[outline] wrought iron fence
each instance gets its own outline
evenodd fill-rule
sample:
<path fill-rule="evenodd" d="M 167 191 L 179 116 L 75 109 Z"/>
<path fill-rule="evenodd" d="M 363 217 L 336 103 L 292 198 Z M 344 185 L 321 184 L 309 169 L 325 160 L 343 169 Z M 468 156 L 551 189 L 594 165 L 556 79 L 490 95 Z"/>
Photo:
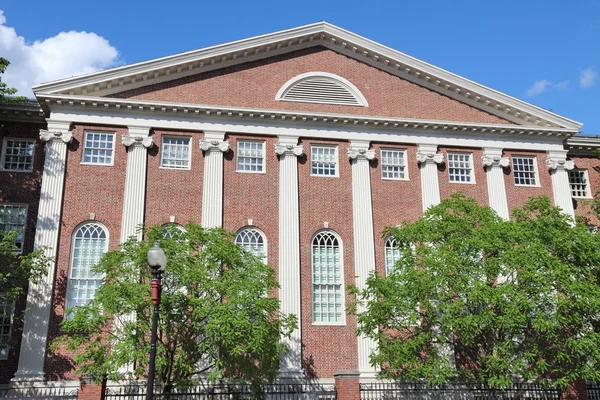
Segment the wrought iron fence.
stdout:
<path fill-rule="evenodd" d="M 160 387 L 155 389 L 155 399 L 160 400 L 280 400 L 336 400 L 336 391 L 334 385 L 307 384 L 281 384 L 266 384 L 260 392 L 256 392 L 248 385 L 240 385 L 230 384 L 197 386 L 173 390 L 169 395 L 161 393 Z M 145 399 L 146 389 L 144 385 L 133 384 L 115 387 L 111 386 L 107 387 L 105 394 L 105 400 L 120 400 L 124 399 L 139 400 Z"/>
<path fill-rule="evenodd" d="M 390 400 L 394 399 L 409 400 L 484 400 L 491 399 L 514 400 L 528 400 L 532 399 L 541 400 L 560 400 L 560 393 L 557 389 L 547 388 L 543 388 L 537 384 L 523 383 L 515 383 L 510 387 L 502 390 L 496 389 L 496 390 L 480 385 L 467 385 L 463 384 L 453 385 L 429 386 L 425 384 L 415 383 L 372 383 L 370 384 L 360 384 L 360 400 Z"/>
<path fill-rule="evenodd" d="M 588 398 L 588 400 L 600 400 L 600 384 L 596 383 L 587 383 L 586 386 Z"/>

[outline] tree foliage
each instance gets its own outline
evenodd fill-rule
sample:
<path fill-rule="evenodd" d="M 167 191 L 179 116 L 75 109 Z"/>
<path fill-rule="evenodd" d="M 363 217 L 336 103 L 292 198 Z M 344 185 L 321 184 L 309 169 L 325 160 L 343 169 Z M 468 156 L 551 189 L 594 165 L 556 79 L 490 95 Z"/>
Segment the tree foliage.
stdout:
<path fill-rule="evenodd" d="M 131 240 L 122 245 L 121 250 L 108 252 L 94 269 L 98 273 L 105 275 L 105 283 L 96 292 L 94 299 L 88 304 L 67 311 L 68 315 L 61 324 L 63 335 L 53 343 L 54 350 L 63 347 L 76 352 L 74 357 L 79 373 L 118 380 L 118 369 L 126 365 L 135 365 L 135 376 L 144 376 L 148 365 L 152 309 L 150 286 L 151 274 L 146 262 L 147 251 L 157 240 L 166 253 L 167 264 L 164 276 L 157 345 L 156 374 L 166 391 L 178 386 L 190 385 L 198 373 L 206 373 L 211 381 L 227 378 L 243 380 L 257 385 L 275 378 L 279 365 L 279 357 L 283 347 L 279 338 L 289 335 L 296 325 L 295 317 L 280 314 L 278 299 L 268 295 L 278 288 L 273 269 L 262 263 L 260 259 L 233 243 L 232 235 L 218 229 L 207 230 L 194 223 L 189 223 L 184 233 L 172 227 L 166 236 L 164 230 L 157 226 L 148 230 L 144 241 Z"/>
<path fill-rule="evenodd" d="M 394 237 L 402 255 L 389 276 L 370 275 L 363 291 L 354 290 L 357 301 L 354 305 L 359 324 L 358 332 L 374 339 L 378 347 L 371 357 L 371 364 L 380 368 L 382 377 L 400 380 L 424 379 L 433 385 L 454 381 L 485 383 L 493 387 L 506 387 L 517 377 L 563 387 L 580 378 L 595 381 L 600 380 L 600 236 L 589 233 L 585 225 L 575 224 L 546 198 L 533 198 L 523 208 L 515 210 L 511 221 L 504 221 L 490 209 L 460 195 L 455 195 L 431 208 L 418 221 L 387 229 L 385 233 Z"/>
<path fill-rule="evenodd" d="M 24 255 L 19 252 L 15 242 L 18 233 L 12 231 L 4 233 L 0 232 L 0 292 L 5 299 L 13 300 L 23 294 L 29 282 L 35 282 L 45 275 L 47 260 L 41 248 L 35 251 Z"/>
<path fill-rule="evenodd" d="M 17 93 L 17 89 L 8 87 L 7 83 L 3 82 L 1 76 L 0 77 L 0 103 L 14 102 L 18 102 L 27 101 L 26 97 L 22 96 L 13 96 Z M 0 57 L 0 75 L 3 75 L 10 64 L 10 62 L 6 58 Z"/>

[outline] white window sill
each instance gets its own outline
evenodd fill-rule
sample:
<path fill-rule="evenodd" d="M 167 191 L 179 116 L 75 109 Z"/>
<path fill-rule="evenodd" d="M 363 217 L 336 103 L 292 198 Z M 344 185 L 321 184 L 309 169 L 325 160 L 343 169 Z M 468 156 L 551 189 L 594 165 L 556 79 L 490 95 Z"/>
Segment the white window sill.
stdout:
<path fill-rule="evenodd" d="M 514 185 L 517 187 L 524 187 L 535 188 L 539 188 L 542 186 L 538 184 L 534 185 L 517 184 L 515 183 Z"/>
<path fill-rule="evenodd" d="M 266 174 L 266 171 L 255 171 L 237 170 L 236 168 L 236 172 L 238 173 L 249 174 Z"/>
<path fill-rule="evenodd" d="M 114 166 L 114 162 L 109 164 L 110 163 L 91 163 L 81 162 L 80 165 L 95 166 L 101 166 L 110 167 Z"/>
<path fill-rule="evenodd" d="M 316 175 L 311 173 L 310 175 L 311 177 L 326 178 L 339 178 L 339 175 Z"/>
<path fill-rule="evenodd" d="M 346 322 L 345 321 L 343 322 L 312 322 L 312 325 L 315 326 L 346 326 Z"/>
<path fill-rule="evenodd" d="M 473 185 L 477 183 L 475 181 L 469 182 L 452 181 L 449 181 L 449 183 L 454 184 L 460 184 Z"/>
<path fill-rule="evenodd" d="M 382 177 L 381 179 L 385 181 L 409 181 L 409 179 L 407 178 L 386 178 Z"/>
<path fill-rule="evenodd" d="M 191 167 L 180 168 L 168 167 L 163 166 L 159 166 L 159 169 L 168 170 L 172 170 L 187 171 L 191 170 Z"/>
<path fill-rule="evenodd" d="M 33 168 L 32 170 L 16 170 L 4 169 L 0 169 L 0 172 L 7 172 L 24 173 L 31 173 L 33 172 Z"/>

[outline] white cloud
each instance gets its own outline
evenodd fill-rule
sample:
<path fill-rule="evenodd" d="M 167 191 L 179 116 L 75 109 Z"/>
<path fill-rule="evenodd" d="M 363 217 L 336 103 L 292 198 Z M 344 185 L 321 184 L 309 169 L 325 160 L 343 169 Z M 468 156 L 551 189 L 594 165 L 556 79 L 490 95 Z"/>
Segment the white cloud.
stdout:
<path fill-rule="evenodd" d="M 541 80 L 536 80 L 532 86 L 526 92 L 527 96 L 535 96 L 540 94 L 546 91 L 552 83 L 552 82 L 549 81 L 545 79 Z"/>
<path fill-rule="evenodd" d="M 6 18 L 0 9 L 0 55 L 9 60 L 10 64 L 2 78 L 9 86 L 17 88 L 20 95 L 32 97 L 31 87 L 37 84 L 97 71 L 119 65 L 118 51 L 104 38 L 94 33 L 72 31 L 59 33 L 55 36 L 41 40 L 37 40 L 32 43 L 26 41 L 22 36 L 18 36 L 14 28 L 6 26 Z"/>
<path fill-rule="evenodd" d="M 554 85 L 555 88 L 562 89 L 568 89 L 570 85 L 570 80 L 565 80 L 560 82 L 559 82 L 555 84 Z"/>
<path fill-rule="evenodd" d="M 587 88 L 592 87 L 595 83 L 598 76 L 597 72 L 594 68 L 590 67 L 581 71 L 579 80 L 580 82 L 580 86 L 583 88 Z"/>

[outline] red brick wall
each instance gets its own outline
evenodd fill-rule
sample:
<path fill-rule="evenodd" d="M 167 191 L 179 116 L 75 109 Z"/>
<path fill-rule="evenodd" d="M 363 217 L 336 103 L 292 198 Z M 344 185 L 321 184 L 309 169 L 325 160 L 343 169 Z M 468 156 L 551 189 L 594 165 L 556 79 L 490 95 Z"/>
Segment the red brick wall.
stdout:
<path fill-rule="evenodd" d="M 382 236 L 383 230 L 388 226 L 394 226 L 404 221 L 415 222 L 422 214 L 421 177 L 416 158 L 417 146 L 410 144 L 404 145 L 380 143 L 374 143 L 372 147 L 376 152 L 376 160 L 371 163 L 371 183 L 375 249 L 376 267 L 380 274 L 385 274 L 385 259 L 384 254 L 385 240 Z M 409 180 L 383 180 L 381 169 L 381 148 L 386 149 L 406 149 L 406 169 Z"/>
<path fill-rule="evenodd" d="M 200 224 L 202 212 L 203 175 L 204 171 L 204 157 L 200 148 L 199 143 L 203 136 L 201 132 L 172 131 L 155 129 L 153 133 L 155 146 L 148 151 L 147 183 L 146 198 L 145 221 L 146 226 L 162 225 L 170 222 L 170 216 L 175 216 L 175 222 L 182 225 L 194 220 Z M 164 169 L 160 168 L 161 162 L 162 135 L 191 137 L 191 161 L 189 170 Z"/>
<path fill-rule="evenodd" d="M 356 323 L 354 316 L 346 316 L 346 326 L 334 326 L 312 325 L 312 281 L 311 242 L 315 233 L 324 228 L 324 222 L 328 222 L 329 228 L 337 233 L 342 241 L 343 263 L 343 272 L 346 286 L 355 282 L 353 238 L 351 168 L 347 155 L 348 143 L 303 138 L 302 142 L 308 157 L 301 158 L 298 165 L 299 185 L 301 270 L 303 359 L 306 374 L 323 378 L 331 378 L 336 370 L 345 369 L 354 369 L 358 368 L 357 347 L 357 339 L 355 335 Z M 339 178 L 310 176 L 310 144 L 337 144 L 339 159 Z M 352 299 L 346 296 L 346 305 Z"/>
<path fill-rule="evenodd" d="M 34 158 L 33 172 L 7 172 L 0 170 L 0 203 L 15 203 L 28 204 L 27 219 L 23 247 L 24 253 L 30 253 L 33 249 L 41 183 L 41 177 L 44 160 L 44 144 L 39 139 L 39 129 L 45 128 L 45 124 L 16 122 L 0 122 L 0 152 L 2 151 L 3 139 L 7 137 L 32 138 L 36 139 Z M 13 319 L 12 334 L 9 356 L 7 360 L 0 360 L 0 384 L 8 383 L 16 371 L 20 346 L 22 329 L 22 315 L 26 302 L 26 297 L 15 300 L 15 318 Z"/>
<path fill-rule="evenodd" d="M 444 153 L 444 163 L 438 167 L 438 177 L 440 189 L 440 199 L 448 198 L 452 194 L 458 192 L 463 192 L 467 197 L 471 197 L 477 200 L 480 205 L 489 206 L 489 200 L 487 186 L 486 173 L 483 168 L 482 157 L 483 153 L 483 149 L 471 148 L 445 147 L 439 146 L 438 153 Z M 473 168 L 474 184 L 450 182 L 449 178 L 448 163 L 448 152 L 459 152 L 472 153 L 474 170 Z"/>
<path fill-rule="evenodd" d="M 586 157 L 576 156 L 578 157 L 570 157 L 575 163 L 575 168 L 582 169 L 586 169 L 588 173 L 591 197 L 600 189 L 600 159 L 594 156 Z M 600 222 L 596 216 L 590 211 L 591 200 L 579 199 L 573 199 L 575 211 L 575 215 L 583 217 L 587 219 L 587 223 L 599 226 Z"/>
<path fill-rule="evenodd" d="M 236 231 L 248 225 L 248 220 L 252 218 L 252 225 L 262 231 L 266 237 L 267 243 L 267 263 L 278 272 L 278 245 L 279 201 L 278 197 L 279 179 L 279 163 L 274 148 L 278 140 L 276 137 L 261 136 L 250 136 L 230 133 L 227 138 L 230 143 L 230 151 L 224 154 L 224 186 L 223 190 L 224 202 L 224 209 L 223 226 L 226 231 Z M 237 141 L 243 139 L 265 141 L 265 173 L 236 172 Z"/>
<path fill-rule="evenodd" d="M 320 46 L 258 61 L 191 76 L 115 94 L 110 97 L 189 103 L 273 109 L 321 112 L 454 121 L 509 124 L 507 121 L 432 91 Z M 300 74 L 314 71 L 334 73 L 352 82 L 363 94 L 370 106 L 366 107 L 345 106 L 277 101 L 275 97 L 280 88 L 289 80 Z"/>
<path fill-rule="evenodd" d="M 127 128 L 116 127 L 76 125 L 74 127 L 73 142 L 68 146 L 67 158 L 66 179 L 59 245 L 57 260 L 56 279 L 49 327 L 48 346 L 59 332 L 59 323 L 63 319 L 71 250 L 72 233 L 82 223 L 90 220 L 90 213 L 95 213 L 95 220 L 105 225 L 109 232 L 109 250 L 116 250 L 119 244 L 126 170 L 126 147 L 121 144 L 121 137 L 127 134 Z M 114 156 L 114 166 L 81 165 L 84 130 L 95 130 L 116 132 Z M 68 352 L 53 352 L 48 349 L 44 371 L 51 380 L 74 379 L 71 356 Z"/>
<path fill-rule="evenodd" d="M 547 156 L 545 152 L 537 152 L 513 150 L 506 150 L 503 155 L 510 158 L 510 168 L 505 168 L 504 171 L 508 206 L 510 211 L 518 207 L 522 207 L 531 196 L 547 196 L 553 203 L 553 190 L 550 175 L 545 163 Z M 512 168 L 512 155 L 525 155 L 536 156 L 540 185 L 539 187 L 527 186 L 515 186 Z"/>

